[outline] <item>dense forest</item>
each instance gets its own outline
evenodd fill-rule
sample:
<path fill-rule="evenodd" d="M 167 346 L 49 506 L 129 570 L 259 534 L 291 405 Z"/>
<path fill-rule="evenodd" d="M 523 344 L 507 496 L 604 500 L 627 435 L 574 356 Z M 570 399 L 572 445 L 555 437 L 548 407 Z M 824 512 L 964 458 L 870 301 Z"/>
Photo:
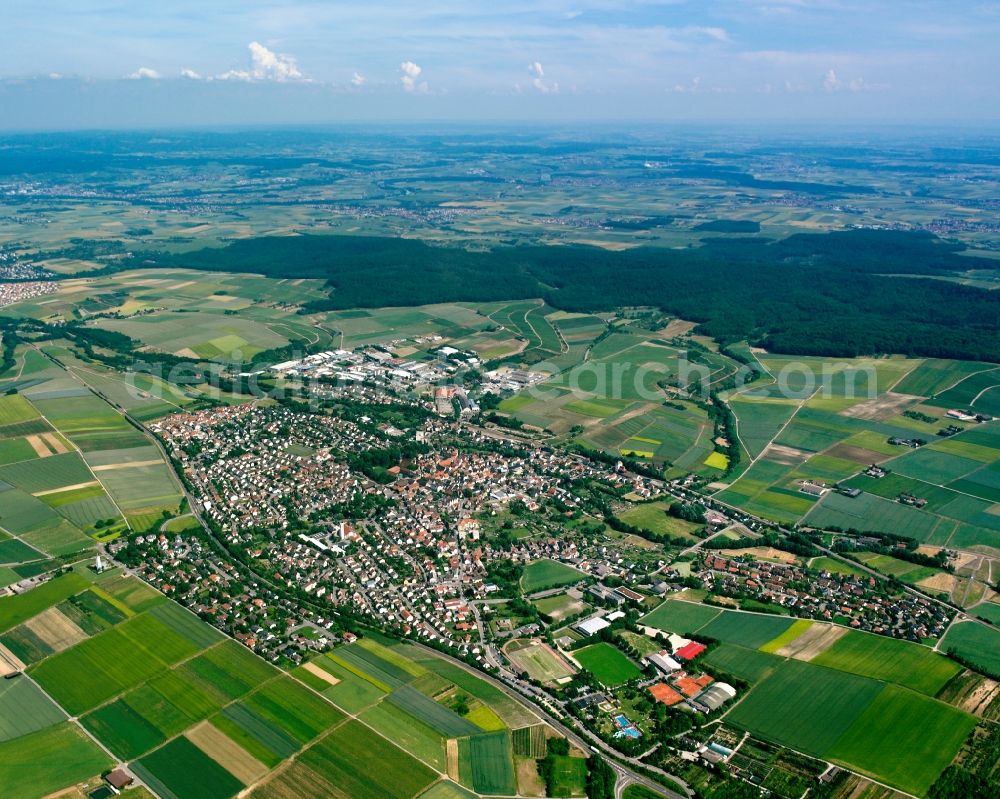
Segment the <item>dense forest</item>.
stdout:
<path fill-rule="evenodd" d="M 485 253 L 394 238 L 336 236 L 264 237 L 230 242 L 226 247 L 182 254 L 138 253 L 122 266 L 157 266 L 260 273 L 271 277 L 324 278 L 332 288 L 329 299 L 311 304 L 310 311 L 457 301 L 486 301 L 540 297 L 558 309 L 593 312 L 625 306 L 656 305 L 665 311 L 699 323 L 699 330 L 724 344 L 745 339 L 776 352 L 844 357 L 887 353 L 994 361 L 1000 351 L 1000 294 L 941 279 L 969 269 L 992 269 L 996 263 L 959 254 L 959 247 L 926 233 L 855 230 L 823 234 L 798 234 L 779 241 L 748 238 L 714 238 L 699 247 L 678 250 L 646 247 L 616 253 L 592 247 L 499 247 Z"/>

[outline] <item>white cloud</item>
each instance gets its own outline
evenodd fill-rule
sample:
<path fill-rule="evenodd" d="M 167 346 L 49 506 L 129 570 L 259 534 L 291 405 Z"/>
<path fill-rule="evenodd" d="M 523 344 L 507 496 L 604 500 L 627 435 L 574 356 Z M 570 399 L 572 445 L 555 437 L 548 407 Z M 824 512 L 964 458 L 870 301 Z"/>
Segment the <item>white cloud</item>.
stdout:
<path fill-rule="evenodd" d="M 135 71 L 127 75 L 126 78 L 131 80 L 152 79 L 161 79 L 161 74 L 154 69 L 148 67 L 142 66 Z"/>
<path fill-rule="evenodd" d="M 840 79 L 832 68 L 825 74 L 822 85 L 824 90 L 828 92 L 841 91 L 845 90 L 855 93 L 882 90 L 888 88 L 888 85 L 883 83 L 870 83 L 860 76 L 847 81 Z"/>
<path fill-rule="evenodd" d="M 355 70 L 352 75 L 350 83 L 356 87 L 361 87 L 368 81 L 365 75 Z"/>
<path fill-rule="evenodd" d="M 192 80 L 199 80 L 203 77 L 197 72 L 190 69 L 186 68 L 181 70 L 181 77 Z"/>
<path fill-rule="evenodd" d="M 290 56 L 276 53 L 255 40 L 248 45 L 252 62 L 250 70 L 231 70 L 218 76 L 222 80 L 264 81 L 287 82 L 308 80 L 298 67 L 294 58 Z"/>
<path fill-rule="evenodd" d="M 403 74 L 400 79 L 405 91 L 409 92 L 426 93 L 428 90 L 428 84 L 424 81 L 418 83 L 417 81 L 423 70 L 420 66 L 411 61 L 405 61 L 400 64 L 400 68 Z"/>
<path fill-rule="evenodd" d="M 528 65 L 528 70 L 532 77 L 532 84 L 536 90 L 544 94 L 557 93 L 559 90 L 559 84 L 554 82 L 547 83 L 544 79 L 545 75 L 543 66 L 540 62 L 536 61 Z"/>

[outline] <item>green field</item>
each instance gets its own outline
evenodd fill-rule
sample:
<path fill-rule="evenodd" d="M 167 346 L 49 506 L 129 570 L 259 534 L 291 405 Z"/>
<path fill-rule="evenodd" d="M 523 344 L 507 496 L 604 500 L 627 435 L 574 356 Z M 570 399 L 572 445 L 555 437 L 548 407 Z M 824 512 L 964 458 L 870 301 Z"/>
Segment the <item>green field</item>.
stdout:
<path fill-rule="evenodd" d="M 787 617 L 746 613 L 725 610 L 698 630 L 698 634 L 710 637 L 722 641 L 754 649 L 760 647 L 779 636 L 791 627 L 795 622 Z"/>
<path fill-rule="evenodd" d="M 640 620 L 642 624 L 669 632 L 675 632 L 683 635 L 696 632 L 721 614 L 721 610 L 703 605 L 677 600 L 668 600 Z"/>
<path fill-rule="evenodd" d="M 112 759 L 71 723 L 63 723 L 11 740 L 0 743 L 0 778 L 4 799 L 37 799 L 98 775 L 113 766 Z"/>
<path fill-rule="evenodd" d="M 933 697 L 960 669 L 958 665 L 926 647 L 906 641 L 851 630 L 810 662 L 816 664 L 904 686 Z"/>
<path fill-rule="evenodd" d="M 522 591 L 529 594 L 534 592 L 577 582 L 585 577 L 583 573 L 567 565 L 548 559 L 542 559 L 529 564 L 525 567 L 521 580 Z"/>
<path fill-rule="evenodd" d="M 124 635 L 119 628 L 113 628 L 47 659 L 30 670 L 32 675 L 62 706 L 75 715 L 85 712 L 121 692 L 136 686 L 163 670 L 166 664 L 150 651 Z"/>
<path fill-rule="evenodd" d="M 758 647 L 762 652 L 771 653 L 775 653 L 796 639 L 812 626 L 812 622 L 808 620 L 797 620 L 775 638 Z"/>
<path fill-rule="evenodd" d="M 439 771 L 446 771 L 444 740 L 440 733 L 419 718 L 409 713 L 395 703 L 384 701 L 361 714 L 359 718 L 398 746 Z"/>
<path fill-rule="evenodd" d="M 581 796 L 586 795 L 587 761 L 582 757 L 560 756 L 553 756 L 552 761 L 553 773 L 552 788 L 550 796 L 561 797 Z"/>
<path fill-rule="evenodd" d="M 481 794 L 494 795 L 512 795 L 517 793 L 517 788 L 509 733 L 501 731 L 472 736 L 459 742 L 459 758 L 463 772 L 467 767 L 471 777 L 472 787 Z"/>
<path fill-rule="evenodd" d="M 301 755 L 299 760 L 328 784 L 337 788 L 318 792 L 312 795 L 336 795 L 366 797 L 374 799 L 408 799 L 418 794 L 436 778 L 436 774 L 404 751 L 356 721 L 347 721 Z"/>
<path fill-rule="evenodd" d="M 712 668 L 746 681 L 751 683 L 755 683 L 765 678 L 783 662 L 779 657 L 760 651 L 723 643 L 710 651 L 705 657 L 705 663 Z"/>
<path fill-rule="evenodd" d="M 257 691 L 240 701 L 250 711 L 301 744 L 305 744 L 313 740 L 322 732 L 343 720 L 344 714 L 300 683 L 286 676 L 282 676 L 263 684 Z"/>
<path fill-rule="evenodd" d="M 341 709 L 350 713 L 356 713 L 378 701 L 388 692 L 368 681 L 335 662 L 327 656 L 322 656 L 312 661 L 340 681 L 332 686 L 315 678 L 303 669 L 294 670 L 295 675 L 320 692 Z"/>
<path fill-rule="evenodd" d="M 0 632 L 5 632 L 38 614 L 49 607 L 87 588 L 89 583 L 81 576 L 71 572 L 49 581 L 26 593 L 11 597 L 0 598 Z"/>
<path fill-rule="evenodd" d="M 824 756 L 829 759 L 915 794 L 923 795 L 941 772 L 951 761 L 977 722 L 974 717 L 950 706 L 888 684 Z"/>
<path fill-rule="evenodd" d="M 770 675 L 753 687 L 749 693 L 727 716 L 727 722 L 789 747 L 820 757 L 833 746 L 881 691 L 883 685 L 875 681 L 793 660 L 785 660 Z"/>
<path fill-rule="evenodd" d="M 616 686 L 641 676 L 641 672 L 637 666 L 615 647 L 605 642 L 601 642 L 573 651 L 573 657 L 600 682 L 608 686 Z"/>
<path fill-rule="evenodd" d="M 175 796 L 179 799 L 228 799 L 243 789 L 243 784 L 186 738 L 182 736 L 172 740 L 166 745 L 131 765 L 136 774 L 156 792 L 167 797 Z"/>
<path fill-rule="evenodd" d="M 66 715 L 33 683 L 24 679 L 0 680 L 0 742 L 26 735 L 56 724 L 66 719 Z"/>
<path fill-rule="evenodd" d="M 619 518 L 626 523 L 660 534 L 665 534 L 674 537 L 685 538 L 693 541 L 698 539 L 691 534 L 701 526 L 670 515 L 666 512 L 668 505 L 660 502 L 640 504 L 620 514 Z"/>
<path fill-rule="evenodd" d="M 455 737 L 475 734 L 481 731 L 477 726 L 445 706 L 426 696 L 410 686 L 400 686 L 388 695 L 387 701 L 419 719 L 443 737 Z"/>
<path fill-rule="evenodd" d="M 979 623 L 965 622 L 952 626 L 945 635 L 941 647 L 945 652 L 954 649 L 958 655 L 992 675 L 1000 676 L 1000 631 Z"/>
<path fill-rule="evenodd" d="M 21 395 L 0 396 L 0 427 L 30 420 L 38 417 L 38 413 L 30 403 Z"/>

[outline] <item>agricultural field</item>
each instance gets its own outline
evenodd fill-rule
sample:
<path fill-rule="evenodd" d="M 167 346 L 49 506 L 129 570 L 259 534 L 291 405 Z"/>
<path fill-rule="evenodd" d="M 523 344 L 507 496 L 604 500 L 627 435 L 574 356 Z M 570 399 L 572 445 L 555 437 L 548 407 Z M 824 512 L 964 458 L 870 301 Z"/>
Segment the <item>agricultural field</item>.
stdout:
<path fill-rule="evenodd" d="M 0 783 L 3 787 L 5 799 L 38 799 L 92 777 L 113 766 L 112 758 L 104 752 L 75 725 L 65 722 L 16 738 L 0 742 Z"/>
<path fill-rule="evenodd" d="M 542 559 L 528 564 L 524 569 L 521 579 L 521 586 L 523 591 L 528 594 L 547 589 L 575 583 L 585 578 L 585 574 L 567 565 L 548 559 Z"/>
<path fill-rule="evenodd" d="M 935 696 L 942 687 L 962 669 L 957 664 L 925 647 L 901 640 L 850 630 L 830 647 L 809 662 L 900 685 L 930 696 Z"/>
<path fill-rule="evenodd" d="M 724 642 L 755 649 L 764 645 L 779 637 L 796 624 L 793 620 L 786 617 L 725 610 L 696 631 L 701 634 Z"/>
<path fill-rule="evenodd" d="M 599 681 L 605 685 L 612 687 L 620 685 L 641 676 L 641 670 L 617 648 L 607 643 L 601 642 L 584 647 L 573 652 L 573 658 Z"/>
<path fill-rule="evenodd" d="M 43 348 L 49 359 L 43 376 L 15 397 L 20 401 L 6 412 L 23 420 L 14 425 L 42 425 L 17 438 L 0 438 L 0 489 L 7 495 L 0 516 L 0 526 L 51 558 L 93 548 L 93 535 L 111 539 L 127 528 L 145 530 L 162 521 L 164 513 L 177 513 L 181 499 L 175 476 L 149 438 L 129 424 L 122 414 L 91 389 L 105 391 L 125 408 L 141 408 L 146 419 L 156 403 L 165 412 L 180 409 L 181 401 L 164 405 L 147 393 L 151 401 L 128 402 L 129 393 L 120 382 L 109 389 L 109 369 L 88 366 L 63 348 L 52 346 Z M 104 384 L 95 384 L 94 375 L 103 375 Z"/>
<path fill-rule="evenodd" d="M 952 759 L 975 724 L 975 718 L 945 704 L 897 686 L 793 660 L 786 660 L 755 686 L 727 716 L 727 722 L 768 739 L 816 756 L 831 759 L 908 791 L 923 792 Z"/>
<path fill-rule="evenodd" d="M 42 650 L 28 672 L 59 704 L 54 703 L 26 677 L 0 685 L 0 751 L 47 733 L 66 752 L 63 765 L 9 782 L 27 799 L 94 775 L 111 760 L 83 736 L 78 724 L 124 761 L 160 796 L 173 799 L 230 797 L 251 788 L 254 796 L 302 796 L 355 784 L 359 795 L 410 799 L 446 774 L 445 741 L 457 737 L 461 771 L 476 790 L 508 795 L 517 792 L 510 729 L 539 724 L 533 712 L 476 676 L 428 652 L 386 639 L 364 638 L 294 670 L 294 677 L 285 675 L 136 580 L 109 571 L 92 582 L 72 572 L 23 595 L 0 600 L 0 613 L 7 636 L 42 628 L 40 621 L 58 614 L 60 629 L 72 624 L 83 635 L 60 651 Z M 457 784 L 444 782 L 438 793 L 463 796 Z M 451 708 L 461 696 L 465 717 Z M 292 767 L 276 768 L 296 754 Z M 368 758 L 379 767 L 358 768 Z M 356 721 L 346 721 L 345 711 L 358 714 Z M 66 722 L 67 714 L 79 715 L 79 722 Z M 52 620 L 44 630 L 56 631 Z"/>
<path fill-rule="evenodd" d="M 950 706 L 892 685 L 886 685 L 871 704 L 856 718 L 854 722 L 825 755 L 828 759 L 918 795 L 923 795 L 945 767 L 949 764 L 976 724 L 976 719 Z"/>
<path fill-rule="evenodd" d="M 710 651 L 705 657 L 706 664 L 712 668 L 746 681 L 751 683 L 755 683 L 765 678 L 775 670 L 783 661 L 777 656 L 760 651 L 723 643 Z"/>
<path fill-rule="evenodd" d="M 1000 675 L 1000 630 L 975 622 L 955 623 L 948 631 L 941 643 L 941 648 L 946 651 L 953 650 L 961 657 L 986 673 L 992 675 Z"/>
<path fill-rule="evenodd" d="M 999 372 L 990 364 L 892 358 L 849 360 L 828 369 L 820 359 L 761 356 L 759 361 L 773 376 L 727 397 L 737 420 L 737 435 L 746 454 L 744 472 L 716 498 L 778 522 L 906 534 L 927 543 L 965 547 L 988 545 L 1000 526 L 990 509 L 1000 498 L 994 465 L 1000 457 L 1000 441 L 989 432 L 997 423 L 970 426 L 956 436 L 941 438 L 936 432 L 947 425 L 944 409 L 970 407 L 970 400 Z M 850 499 L 831 491 L 818 501 L 800 491 L 803 479 L 831 486 L 843 483 L 866 492 Z M 929 500 L 922 510 L 894 501 L 904 490 Z M 878 480 L 858 475 L 872 462 L 892 471 L 890 478 Z M 886 443 L 890 437 L 906 439 L 920 436 L 929 444 L 916 450 Z M 976 390 L 962 403 L 956 389 L 934 394 L 954 384 Z"/>

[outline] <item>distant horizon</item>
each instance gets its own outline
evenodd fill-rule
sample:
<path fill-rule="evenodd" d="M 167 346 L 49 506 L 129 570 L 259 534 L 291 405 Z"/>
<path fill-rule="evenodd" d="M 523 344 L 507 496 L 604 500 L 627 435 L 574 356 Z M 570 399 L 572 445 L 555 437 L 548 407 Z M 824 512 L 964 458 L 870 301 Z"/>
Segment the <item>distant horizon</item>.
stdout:
<path fill-rule="evenodd" d="M 331 132 L 369 127 L 372 131 L 403 133 L 429 133 L 440 127 L 442 131 L 503 134 L 536 130 L 563 131 L 586 139 L 589 134 L 602 135 L 627 132 L 646 133 L 673 130 L 699 132 L 740 128 L 747 138 L 760 134 L 780 133 L 787 138 L 826 131 L 831 138 L 840 133 L 887 135 L 902 138 L 930 137 L 939 134 L 968 134 L 1000 137 L 1000 115 L 993 117 L 976 117 L 945 119 L 866 119 L 862 120 L 761 118 L 688 118 L 668 119 L 652 117 L 616 118 L 596 120 L 579 117 L 542 119 L 525 117 L 468 118 L 464 117 L 426 117 L 417 119 L 402 117 L 348 117 L 332 120 L 275 122 L 271 121 L 195 122 L 189 121 L 108 125 L 52 126 L 22 127 L 5 125 L 0 119 L 0 137 L 18 137 L 39 134 L 47 135 L 152 133 L 161 132 L 198 134 L 252 132 Z M 843 147 L 860 146 L 859 142 L 845 142 Z"/>

